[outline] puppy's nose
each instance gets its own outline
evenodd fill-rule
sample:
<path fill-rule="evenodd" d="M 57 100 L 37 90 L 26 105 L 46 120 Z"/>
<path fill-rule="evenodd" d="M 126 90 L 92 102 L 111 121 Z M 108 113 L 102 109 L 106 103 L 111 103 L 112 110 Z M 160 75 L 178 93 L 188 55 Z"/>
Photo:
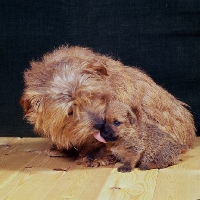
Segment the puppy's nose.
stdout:
<path fill-rule="evenodd" d="M 103 130 L 105 134 L 107 134 L 111 131 L 109 129 L 105 127 Z"/>
<path fill-rule="evenodd" d="M 94 127 L 95 129 L 100 130 L 104 127 L 105 123 L 105 120 L 102 120 L 100 121 L 94 125 Z"/>

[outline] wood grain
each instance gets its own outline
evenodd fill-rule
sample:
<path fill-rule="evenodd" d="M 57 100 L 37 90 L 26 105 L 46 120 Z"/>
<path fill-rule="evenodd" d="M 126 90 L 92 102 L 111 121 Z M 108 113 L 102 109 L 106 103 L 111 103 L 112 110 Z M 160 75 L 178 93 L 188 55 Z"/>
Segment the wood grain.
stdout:
<path fill-rule="evenodd" d="M 112 172 L 108 178 L 106 183 L 102 190 L 98 199 L 101 200 L 108 200 L 135 199 L 152 199 L 156 185 L 156 180 L 158 172 L 158 170 L 154 170 L 142 171 L 135 169 L 130 173 L 121 173 L 117 172 L 117 169 L 118 165 L 117 163 L 115 170 L 114 168 Z"/>
<path fill-rule="evenodd" d="M 119 200 L 123 199 L 158 200 L 196 200 L 200 199 L 200 138 L 197 138 L 193 149 L 189 150 L 186 154 L 181 155 L 182 160 L 179 164 L 164 169 L 158 170 L 157 169 L 144 171 L 135 169 L 130 173 L 121 173 L 117 172 L 117 168 L 120 164 L 119 162 L 114 166 L 95 168 L 87 168 L 74 164 L 74 158 L 70 157 L 49 157 L 45 152 L 50 146 L 47 139 L 40 138 L 0 138 L 0 199 L 25 200 L 52 200 L 67 199 L 76 200 L 80 199 L 93 200 Z"/>

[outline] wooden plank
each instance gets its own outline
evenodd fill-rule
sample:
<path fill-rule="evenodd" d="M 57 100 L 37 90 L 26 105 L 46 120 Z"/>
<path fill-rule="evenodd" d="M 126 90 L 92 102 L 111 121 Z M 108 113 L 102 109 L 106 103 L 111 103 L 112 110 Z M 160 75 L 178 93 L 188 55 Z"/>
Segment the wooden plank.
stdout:
<path fill-rule="evenodd" d="M 154 197 L 154 200 L 168 199 L 173 200 L 196 200 L 200 199 L 200 171 L 198 170 L 192 170 L 194 171 L 186 170 L 179 170 L 181 171 L 170 169 L 165 169 L 159 171 L 158 179 Z"/>
<path fill-rule="evenodd" d="M 11 154 L 15 154 L 21 152 L 34 152 L 38 151 L 38 152 L 42 151 L 47 148 L 50 147 L 51 144 L 49 143 L 47 139 L 41 138 L 7 138 L 3 137 L 5 138 L 0 138 L 0 155 L 4 156 L 5 154 L 5 153 L 10 155 Z"/>
<path fill-rule="evenodd" d="M 188 200 L 192 199 L 196 200 L 200 199 L 200 138 L 197 138 L 194 148 L 180 157 L 184 160 L 177 165 L 161 170 L 153 170 L 143 171 L 135 169 L 130 173 L 121 173 L 117 172 L 118 162 L 113 169 L 112 166 L 97 168 L 86 168 L 76 165 L 73 158 L 60 158 L 47 156 L 43 151 L 51 146 L 46 139 L 40 138 L 6 138 L 4 139 L 0 138 L 0 199 L 27 200 L 43 199 L 47 200 L 72 199 L 105 200 L 132 199 L 157 200 L 164 199 L 177 200 L 181 199 Z"/>
<path fill-rule="evenodd" d="M 60 168 L 67 169 L 71 166 L 69 165 L 75 161 L 68 162 L 70 161 L 66 162 L 66 159 L 62 158 L 53 158 L 42 154 L 40 155 L 39 155 L 34 159 L 30 162 L 29 161 L 28 166 L 20 170 L 18 174 L 9 182 L 4 186 L 2 191 L 0 193 L 0 199 L 13 199 L 28 200 L 43 199 L 56 184 L 60 177 L 61 177 L 67 172 L 63 171 L 61 171 L 53 170 Z"/>
<path fill-rule="evenodd" d="M 10 137 L 0 137 L 0 156 L 2 156 L 6 153 L 4 152 L 13 145 L 21 140 L 21 138 L 17 137 L 16 138 Z"/>
<path fill-rule="evenodd" d="M 64 174 L 59 180 L 56 185 L 50 192 L 46 197 L 45 200 L 64 199 L 71 199 L 76 200 L 81 199 L 96 200 L 100 192 L 108 177 L 112 170 L 113 169 L 109 167 L 91 168 L 85 168 L 80 166 L 74 165 L 72 169 L 72 166 L 69 171 Z"/>
<path fill-rule="evenodd" d="M 12 144 L 22 139 L 19 137 L 0 137 L 0 145 L 7 144 Z"/>
<path fill-rule="evenodd" d="M 34 140 L 30 138 L 26 138 L 20 139 L 22 138 L 15 138 L 13 141 L 11 137 L 7 139 L 1 138 L 0 140 L 2 145 L 3 144 L 9 144 L 2 152 L 1 150 L 0 165 L 0 189 L 1 189 L 8 183 L 18 175 L 20 170 L 26 167 L 30 161 L 39 155 L 44 149 L 49 147 L 51 145 L 47 142 L 48 141 L 41 138 L 34 138 Z"/>
<path fill-rule="evenodd" d="M 193 149 L 189 150 L 186 154 L 182 155 L 182 157 L 183 161 L 179 164 L 165 169 L 159 170 L 156 188 L 154 198 L 154 200 L 166 199 L 175 200 L 184 200 L 182 199 L 188 200 L 192 199 L 196 200 L 200 199 L 200 138 L 197 138 Z"/>
<path fill-rule="evenodd" d="M 59 158 L 53 157 L 51 158 L 42 153 L 33 158 L 33 154 L 38 153 L 38 148 L 34 147 L 41 141 L 31 142 L 28 140 L 26 140 L 27 145 L 22 144 L 18 150 L 17 157 L 20 153 L 24 154 L 21 158 L 27 160 L 28 156 L 32 158 L 30 162 L 19 162 L 25 164 L 23 168 L 20 164 L 21 169 L 18 173 L 15 169 L 16 173 L 12 173 L 12 177 L 14 175 L 11 180 L 7 181 L 3 188 L 3 192 L 0 193 L 0 198 L 7 199 L 5 198 L 20 199 L 44 199 L 45 195 L 47 198 L 45 199 L 59 199 L 61 195 L 68 196 L 73 194 L 73 198 L 80 194 L 76 189 L 78 189 L 84 193 L 84 196 L 87 196 L 85 190 L 87 187 L 87 183 L 93 187 L 94 185 L 100 191 L 99 183 L 93 185 L 93 179 L 98 178 L 98 180 L 103 177 L 101 174 L 98 174 L 100 168 L 95 169 L 91 168 L 84 168 L 80 166 L 75 165 L 73 159 L 69 158 Z M 106 168 L 102 170 L 105 172 L 110 170 Z M 104 178 L 107 179 L 107 175 L 104 174 Z M 95 194 L 92 189 L 90 193 Z M 66 169 L 66 171 L 59 171 L 59 170 Z M 88 192 L 88 197 L 92 196 Z M 82 187 L 79 185 L 83 182 Z M 68 182 L 64 182 L 67 178 Z M 67 185 L 68 190 L 65 189 Z M 53 192 L 53 198 L 52 195 L 52 190 Z M 14 155 L 11 156 L 14 158 Z M 9 164 L 12 165 L 12 163 Z"/>
<path fill-rule="evenodd" d="M 20 169 L 24 166 L 31 160 L 39 154 L 43 153 L 44 149 L 46 149 L 50 147 L 50 144 L 45 140 L 41 138 L 35 138 L 34 140 L 29 138 L 23 138 L 25 139 L 20 139 L 14 144 L 12 144 L 4 149 L 3 154 L 1 154 L 0 161 L 0 168 L 2 169 L 6 168 L 4 169 L 11 171 L 15 170 L 15 171 Z"/>
<path fill-rule="evenodd" d="M 135 169 L 130 173 L 121 173 L 117 172 L 117 170 L 115 167 L 110 175 L 98 198 L 100 200 L 116 200 L 127 199 L 125 200 L 132 199 L 136 200 L 139 199 L 146 199 L 150 200 L 153 199 L 154 190 L 156 186 L 156 180 L 158 172 L 158 170 L 157 169 L 145 171 L 140 171 L 142 170 Z M 116 164 L 117 168 L 119 164 Z"/>

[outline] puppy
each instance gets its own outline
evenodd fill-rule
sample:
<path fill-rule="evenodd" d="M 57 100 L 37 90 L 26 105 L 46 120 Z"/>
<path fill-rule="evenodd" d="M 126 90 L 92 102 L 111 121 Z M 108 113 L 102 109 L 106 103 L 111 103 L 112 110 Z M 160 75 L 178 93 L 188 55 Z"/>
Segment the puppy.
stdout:
<path fill-rule="evenodd" d="M 124 164 L 118 168 L 118 172 L 129 172 L 136 166 L 143 170 L 146 170 L 156 168 L 161 169 L 177 163 L 178 162 L 180 153 L 184 150 L 186 150 L 186 146 L 179 143 L 169 134 L 164 132 L 160 130 L 154 125 L 152 125 L 138 121 L 137 113 L 135 114 L 129 106 L 117 101 L 114 101 L 107 106 L 106 113 L 105 123 L 100 129 L 100 134 L 97 138 L 101 138 L 100 141 L 106 143 L 107 141 L 109 147 L 118 160 Z"/>
<path fill-rule="evenodd" d="M 151 124 L 163 131 L 170 134 L 175 140 L 189 147 L 192 146 L 195 136 L 195 129 L 193 117 L 189 111 L 185 108 L 186 104 L 178 100 L 158 85 L 148 76 L 142 71 L 137 68 L 124 66 L 120 61 L 114 60 L 110 57 L 98 54 L 86 48 L 62 46 L 52 52 L 46 54 L 39 60 L 30 62 L 30 68 L 24 72 L 25 87 L 20 102 L 24 112 L 24 117 L 29 123 L 33 125 L 35 132 L 44 137 L 48 137 L 59 150 L 74 148 L 78 150 L 82 156 L 89 154 L 98 149 L 105 148 L 104 144 L 95 139 L 98 135 L 96 127 L 101 125 L 102 121 L 98 121 L 105 118 L 105 113 L 108 103 L 117 100 L 128 105 L 137 112 L 140 119 L 145 123 Z"/>

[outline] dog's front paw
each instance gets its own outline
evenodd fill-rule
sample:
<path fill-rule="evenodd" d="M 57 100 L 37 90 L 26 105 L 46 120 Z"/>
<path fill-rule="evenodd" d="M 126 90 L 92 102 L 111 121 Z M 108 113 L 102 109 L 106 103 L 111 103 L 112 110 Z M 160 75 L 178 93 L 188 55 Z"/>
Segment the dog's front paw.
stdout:
<path fill-rule="evenodd" d="M 89 167 L 93 167 L 106 166 L 111 164 L 115 164 L 117 161 L 115 157 L 111 155 L 108 155 L 110 156 L 106 156 L 98 159 L 91 159 L 91 157 L 87 158 L 89 157 L 79 158 L 80 159 L 76 160 L 76 164 L 81 165 L 83 165 Z"/>
<path fill-rule="evenodd" d="M 115 157 L 111 155 L 110 155 L 103 157 L 99 159 L 89 160 L 88 167 L 93 167 L 106 166 L 111 164 L 115 164 L 117 161 Z"/>
<path fill-rule="evenodd" d="M 131 172 L 132 171 L 132 167 L 129 165 L 124 165 L 122 166 L 117 169 L 119 173 L 120 172 L 125 173 L 127 172 Z"/>

